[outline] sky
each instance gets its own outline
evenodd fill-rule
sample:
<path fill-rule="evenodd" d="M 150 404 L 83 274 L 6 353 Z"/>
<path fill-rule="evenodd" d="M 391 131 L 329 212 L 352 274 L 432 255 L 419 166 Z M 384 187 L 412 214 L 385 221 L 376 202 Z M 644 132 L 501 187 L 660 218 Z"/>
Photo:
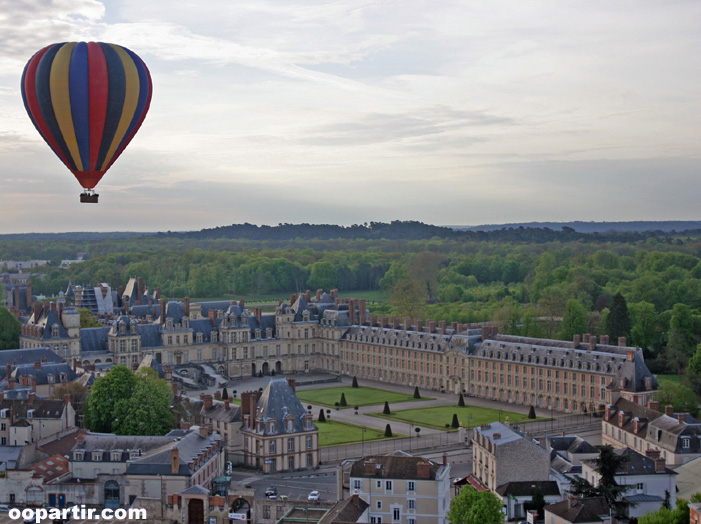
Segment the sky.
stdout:
<path fill-rule="evenodd" d="M 241 223 L 330 223 L 347 225 L 372 221 L 415 220 L 441 225 L 470 225 L 536 221 L 701 220 L 701 1 L 525 0 L 332 0 L 328 1 L 238 0 L 181 1 L 177 0 L 0 0 L 0 233 L 94 231 L 184 231 Z M 139 132 L 97 187 L 100 204 L 79 204 L 80 185 L 39 136 L 26 114 L 18 88 L 23 68 L 34 53 L 52 42 L 93 41 L 117 43 L 139 54 L 154 80 L 151 108 Z"/>

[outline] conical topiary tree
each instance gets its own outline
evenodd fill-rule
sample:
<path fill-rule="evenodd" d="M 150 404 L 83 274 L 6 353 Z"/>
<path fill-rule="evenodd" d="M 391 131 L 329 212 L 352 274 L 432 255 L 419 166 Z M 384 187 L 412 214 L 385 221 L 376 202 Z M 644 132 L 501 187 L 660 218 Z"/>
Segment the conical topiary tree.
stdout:
<path fill-rule="evenodd" d="M 459 427 L 459 423 L 457 414 L 453 414 L 452 420 L 451 423 L 451 428 L 456 429 Z"/>
<path fill-rule="evenodd" d="M 324 410 L 325 409 L 321 408 L 319 413 L 318 422 L 326 422 L 326 418 L 325 415 Z"/>
<path fill-rule="evenodd" d="M 347 406 L 347 402 L 345 397 L 345 393 L 342 393 L 340 401 L 340 405 L 341 407 L 345 407 Z"/>
<path fill-rule="evenodd" d="M 390 408 L 388 403 L 389 402 L 385 401 L 383 412 L 383 414 L 387 415 L 391 414 Z"/>
<path fill-rule="evenodd" d="M 227 387 L 225 387 L 222 392 L 221 400 L 225 400 L 229 399 L 229 394 L 226 388 Z"/>
<path fill-rule="evenodd" d="M 385 429 L 384 436 L 385 437 L 389 438 L 393 437 L 393 435 L 390 424 L 387 424 Z"/>
<path fill-rule="evenodd" d="M 458 407 L 465 407 L 465 403 L 464 398 L 462 393 L 459 394 Z"/>
<path fill-rule="evenodd" d="M 536 415 L 535 410 L 533 405 L 531 405 L 530 408 L 527 419 L 535 419 L 536 417 Z"/>
<path fill-rule="evenodd" d="M 352 388 L 357 388 L 359 387 L 358 385 L 357 378 L 358 377 L 354 376 L 352 382 Z"/>
<path fill-rule="evenodd" d="M 418 386 L 415 386 L 415 388 L 413 396 L 414 399 L 420 399 L 421 397 L 420 395 Z"/>

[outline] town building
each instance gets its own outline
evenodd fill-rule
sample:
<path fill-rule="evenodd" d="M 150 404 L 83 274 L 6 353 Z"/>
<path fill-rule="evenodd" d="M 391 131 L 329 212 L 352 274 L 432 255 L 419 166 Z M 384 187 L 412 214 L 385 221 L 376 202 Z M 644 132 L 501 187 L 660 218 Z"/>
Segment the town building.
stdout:
<path fill-rule="evenodd" d="M 473 433 L 472 444 L 473 471 L 472 476 L 485 488 L 495 493 L 500 486 L 513 482 L 530 481 L 548 481 L 550 473 L 550 455 L 548 451 L 499 422 L 478 426 Z M 522 465 L 528 464 L 527 468 Z"/>
<path fill-rule="evenodd" d="M 59 435 L 75 427 L 75 412 L 68 396 L 61 400 L 38 399 L 31 396 L 27 399 L 17 400 L 4 399 L 0 400 L 0 445 L 21 446 Z"/>
<path fill-rule="evenodd" d="M 615 403 L 606 406 L 602 422 L 602 444 L 620 448 L 629 447 L 644 455 L 649 449 L 658 451 L 669 466 L 674 467 L 684 464 L 701 456 L 701 424 L 688 413 L 675 413 L 672 406 L 666 406 L 664 414 L 658 411 L 659 405 L 657 401 L 650 401 L 646 407 L 621 397 Z"/>
<path fill-rule="evenodd" d="M 356 495 L 368 504 L 367 511 L 368 520 L 363 522 L 387 522 L 407 524 L 421 524 L 426 522 L 446 524 L 450 501 L 450 466 L 445 458 L 441 464 L 422 457 L 413 456 L 403 452 L 396 452 L 386 455 L 376 455 L 366 456 L 348 465 L 349 484 L 352 497 Z M 339 479 L 343 478 L 344 473 L 342 469 L 338 474 Z"/>
<path fill-rule="evenodd" d="M 611 518 L 610 509 L 604 498 L 598 497 L 581 499 L 573 496 L 565 500 L 545 507 L 544 509 L 545 521 L 548 524 L 592 524 L 611 523 Z"/>
<path fill-rule="evenodd" d="M 666 496 L 668 496 L 671 507 L 675 507 L 676 501 L 676 472 L 666 467 L 664 458 L 660 458 L 660 451 L 648 450 L 646 455 L 641 454 L 629 447 L 614 451 L 617 454 L 628 458 L 623 467 L 615 476 L 616 483 L 620 486 L 629 486 L 628 490 L 623 496 L 625 500 L 631 503 L 628 512 L 628 517 L 639 517 L 651 511 L 656 511 L 661 508 Z M 595 487 L 599 484 L 601 476 L 595 469 L 591 461 L 584 461 L 582 468 L 582 477 Z"/>
<path fill-rule="evenodd" d="M 295 380 L 291 378 L 272 378 L 263 391 L 245 392 L 241 394 L 241 415 L 244 423 L 240 430 L 243 441 L 242 456 L 244 465 L 254 467 L 266 473 L 316 468 L 320 461 L 318 430 L 313 421 L 313 416 L 302 405 L 295 393 Z"/>

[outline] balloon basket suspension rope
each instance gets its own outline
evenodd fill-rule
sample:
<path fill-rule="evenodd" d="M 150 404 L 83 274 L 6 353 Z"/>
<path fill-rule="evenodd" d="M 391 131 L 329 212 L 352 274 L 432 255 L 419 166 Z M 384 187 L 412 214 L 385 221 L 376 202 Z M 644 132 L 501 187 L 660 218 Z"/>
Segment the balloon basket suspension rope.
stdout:
<path fill-rule="evenodd" d="M 85 191 L 80 194 L 80 203 L 98 203 L 99 194 L 95 193 L 93 189 L 85 189 Z"/>

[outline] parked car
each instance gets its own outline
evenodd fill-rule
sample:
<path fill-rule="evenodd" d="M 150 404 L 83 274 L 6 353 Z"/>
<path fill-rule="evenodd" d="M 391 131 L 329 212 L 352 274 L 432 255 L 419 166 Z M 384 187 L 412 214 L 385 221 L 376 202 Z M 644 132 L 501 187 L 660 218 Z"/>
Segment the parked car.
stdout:
<path fill-rule="evenodd" d="M 320 498 L 320 492 L 317 490 L 312 490 L 308 496 L 308 501 L 318 501 Z"/>
<path fill-rule="evenodd" d="M 273 496 L 277 496 L 277 488 L 270 486 L 272 487 L 268 487 L 265 492 L 265 496 L 269 498 Z"/>
<path fill-rule="evenodd" d="M 7 505 L 0 505 L 0 512 L 9 512 L 11 508 Z"/>
<path fill-rule="evenodd" d="M 36 512 L 32 510 L 31 514 L 30 514 L 22 520 L 26 524 L 34 524 L 36 521 Z"/>
<path fill-rule="evenodd" d="M 287 495 L 281 495 L 277 498 L 282 501 L 286 501 L 289 500 L 289 496 Z"/>

